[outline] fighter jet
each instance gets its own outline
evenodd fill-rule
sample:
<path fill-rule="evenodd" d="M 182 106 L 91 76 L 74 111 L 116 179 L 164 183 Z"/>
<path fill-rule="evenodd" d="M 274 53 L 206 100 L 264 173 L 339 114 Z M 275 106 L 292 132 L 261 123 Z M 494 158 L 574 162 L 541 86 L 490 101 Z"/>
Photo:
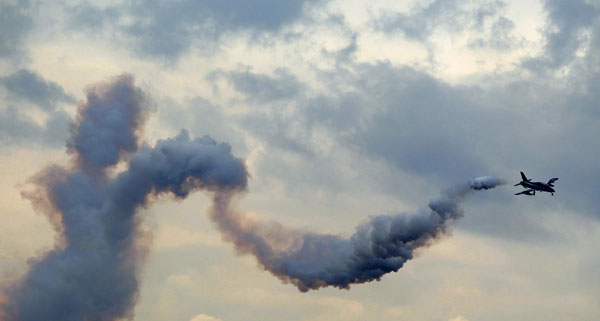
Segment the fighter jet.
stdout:
<path fill-rule="evenodd" d="M 544 192 L 549 192 L 552 196 L 555 191 L 553 188 L 554 186 L 554 182 L 559 178 L 551 178 L 547 183 L 539 182 L 532 182 L 531 179 L 528 179 L 523 172 L 520 172 L 522 179 L 522 181 L 513 186 L 518 186 L 520 185 L 527 189 L 527 190 L 514 194 L 517 195 L 527 195 L 531 196 L 535 195 L 535 191 Z"/>

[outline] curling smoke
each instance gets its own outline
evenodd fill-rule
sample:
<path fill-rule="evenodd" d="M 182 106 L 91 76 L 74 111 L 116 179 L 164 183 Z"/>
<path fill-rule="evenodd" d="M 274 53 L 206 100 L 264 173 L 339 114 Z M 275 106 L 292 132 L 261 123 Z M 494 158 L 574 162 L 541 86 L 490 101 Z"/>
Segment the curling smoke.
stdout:
<path fill-rule="evenodd" d="M 52 165 L 34 178 L 36 190 L 23 194 L 48 214 L 60 237 L 59 245 L 42 257 L 32 260 L 28 274 L 5 291 L 5 300 L 0 302 L 0 319 L 7 321 L 63 320 L 68 321 L 93 320 L 110 321 L 130 318 L 138 295 L 138 280 L 136 275 L 147 244 L 136 212 L 147 204 L 152 195 L 168 193 L 178 198 L 184 198 L 192 191 L 205 190 L 211 193 L 214 202 L 209 214 L 227 240 L 233 243 L 238 252 L 252 254 L 264 268 L 285 282 L 290 282 L 302 291 L 328 286 L 347 288 L 352 284 L 377 280 L 386 273 L 399 270 L 406 261 L 412 258 L 414 250 L 429 244 L 448 230 L 448 223 L 463 216 L 458 203 L 469 191 L 493 188 L 503 182 L 493 177 L 481 177 L 444 193 L 429 203 L 429 208 L 412 215 L 403 214 L 375 216 L 358 226 L 350 238 L 306 232 L 286 228 L 277 223 L 254 221 L 230 209 L 230 200 L 246 188 L 248 175 L 243 161 L 233 156 L 229 145 L 217 142 L 208 136 L 193 139 L 184 131 L 174 138 L 158 141 L 154 147 L 139 146 L 138 135 L 148 110 L 148 100 L 142 91 L 134 86 L 132 77 L 126 75 L 89 89 L 86 103 L 82 105 L 67 146 L 76 161 L 70 169 Z M 108 172 L 121 161 L 126 161 L 126 170 L 112 176 Z"/>
<path fill-rule="evenodd" d="M 232 157 L 229 145 L 216 143 L 210 136 L 191 140 L 185 130 L 175 138 L 159 141 L 153 148 L 146 146 L 138 149 L 137 133 L 148 109 L 147 100 L 142 92 L 134 86 L 132 77 L 124 75 L 109 83 L 96 86 L 88 91 L 87 102 L 80 108 L 78 121 L 72 129 L 72 137 L 68 144 L 69 151 L 75 154 L 76 164 L 68 169 L 53 165 L 34 178 L 37 189 L 25 195 L 46 211 L 61 237 L 60 246 L 33 261 L 27 274 L 16 284 L 6 290 L 6 300 L 0 303 L 0 318 L 5 321 L 28 321 L 51 320 L 77 321 L 86 320 L 105 321 L 130 319 L 138 291 L 137 271 L 145 250 L 145 241 L 135 212 L 146 204 L 151 195 L 168 192 L 179 198 L 184 198 L 191 190 L 226 191 L 245 188 L 247 174 L 242 160 Z M 111 179 L 106 172 L 126 155 L 128 159 L 127 169 Z"/>
<path fill-rule="evenodd" d="M 211 216 L 228 240 L 233 242 L 239 252 L 253 254 L 264 268 L 285 282 L 293 283 L 302 292 L 328 286 L 343 288 L 349 288 L 351 284 L 379 280 L 384 274 L 397 271 L 409 260 L 413 258 L 413 252 L 418 248 L 429 245 L 435 240 L 448 232 L 448 223 L 461 217 L 464 213 L 457 203 L 467 194 L 473 191 L 493 188 L 504 183 L 498 178 L 488 176 L 477 178 L 465 184 L 457 186 L 430 201 L 428 208 L 411 215 L 403 214 L 374 216 L 357 227 L 355 232 L 349 239 L 335 235 L 310 233 L 288 229 L 276 223 L 261 223 L 253 222 L 229 210 L 230 194 L 220 193 L 215 198 Z"/>

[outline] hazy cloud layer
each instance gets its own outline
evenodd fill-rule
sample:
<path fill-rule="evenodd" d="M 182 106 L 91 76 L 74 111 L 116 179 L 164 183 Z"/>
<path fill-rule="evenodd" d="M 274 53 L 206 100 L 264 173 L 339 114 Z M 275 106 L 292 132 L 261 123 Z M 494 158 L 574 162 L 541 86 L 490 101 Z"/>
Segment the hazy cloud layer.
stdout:
<path fill-rule="evenodd" d="M 391 34 L 399 32 L 408 39 L 421 43 L 429 47 L 432 46 L 431 40 L 438 32 L 444 37 L 453 34 L 469 31 L 471 35 L 470 46 L 477 48 L 487 47 L 498 50 L 505 50 L 520 45 L 520 40 L 511 34 L 515 24 L 502 14 L 507 4 L 501 0 L 481 1 L 454 1 L 437 0 L 424 5 L 418 2 L 414 6 L 409 12 L 383 12 L 372 21 L 375 28 L 387 34 Z"/>
<path fill-rule="evenodd" d="M 228 81 L 232 83 L 235 89 L 246 96 L 251 103 L 272 103 L 279 100 L 288 99 L 292 99 L 301 94 L 304 86 L 295 75 L 291 74 L 289 70 L 285 69 L 279 69 L 274 71 L 274 76 L 270 76 L 254 73 L 249 69 L 226 72 L 214 72 L 210 78 L 224 76 Z"/>
<path fill-rule="evenodd" d="M 10 3 L 4 1 L 0 3 L 0 58 L 11 59 L 15 61 L 21 60 L 24 53 L 25 38 L 33 26 L 33 21 L 28 12 L 30 5 L 29 1 L 18 1 L 15 3 Z"/>
<path fill-rule="evenodd" d="M 21 69 L 6 76 L 0 77 L 0 83 L 6 90 L 9 98 L 18 101 L 31 103 L 47 111 L 53 111 L 58 103 L 74 103 L 75 99 L 72 95 L 68 94 L 61 86 L 51 81 L 46 80 L 40 75 L 34 71 L 26 69 Z"/>
<path fill-rule="evenodd" d="M 0 77 L 0 87 L 5 94 L 5 99 L 0 105 L 0 121 L 2 125 L 0 129 L 0 143 L 9 146 L 15 146 L 19 144 L 39 144 L 53 147 L 64 146 L 64 142 L 68 135 L 68 126 L 71 120 L 67 113 L 58 106 L 65 104 L 75 104 L 75 98 L 64 90 L 59 84 L 43 78 L 39 73 L 28 69 L 20 69 L 10 74 Z M 42 112 L 45 119 L 41 120 L 34 118 L 30 112 Z"/>
<path fill-rule="evenodd" d="M 133 43 L 133 50 L 143 56 L 176 59 L 183 53 L 193 46 L 202 50 L 212 51 L 220 45 L 216 42 L 223 34 L 240 32 L 256 35 L 276 33 L 285 26 L 293 23 L 302 17 L 305 7 L 323 1 L 321 0 L 302 0 L 284 1 L 256 0 L 240 2 L 232 0 L 220 1 L 200 1 L 181 0 L 171 2 L 149 1 L 135 1 L 124 5 L 108 6 L 102 8 L 87 4 L 81 4 L 74 7 L 74 13 L 71 19 L 71 25 L 75 28 L 86 27 L 90 30 L 106 27 L 114 36 L 123 37 L 123 43 Z"/>
<path fill-rule="evenodd" d="M 64 111 L 56 111 L 50 114 L 47 120 L 41 125 L 12 105 L 0 112 L 0 145 L 11 146 L 38 144 L 54 147 L 64 146 L 64 142 L 68 135 L 68 130 L 71 119 Z"/>
<path fill-rule="evenodd" d="M 586 50 L 585 46 L 598 32 L 598 19 L 600 12 L 600 8 L 597 3 L 581 0 L 572 1 L 564 0 L 550 0 L 544 2 L 544 8 L 548 18 L 544 32 L 546 41 L 543 55 L 526 61 L 525 66 L 542 71 L 547 68 L 550 71 L 569 64 L 576 56 L 576 52 L 581 49 Z"/>

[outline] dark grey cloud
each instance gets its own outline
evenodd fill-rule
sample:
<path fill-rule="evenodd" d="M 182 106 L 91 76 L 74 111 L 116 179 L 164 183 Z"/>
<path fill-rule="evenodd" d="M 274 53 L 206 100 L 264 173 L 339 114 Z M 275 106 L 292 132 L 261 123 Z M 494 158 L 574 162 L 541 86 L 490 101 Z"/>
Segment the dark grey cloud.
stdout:
<path fill-rule="evenodd" d="M 509 77 L 492 85 L 467 87 L 449 84 L 418 72 L 384 65 L 378 66 L 363 66 L 362 78 L 379 79 L 371 82 L 376 86 L 358 87 L 359 92 L 378 92 L 380 97 L 374 97 L 373 110 L 378 108 L 353 139 L 370 155 L 382 157 L 397 168 L 442 181 L 452 181 L 463 175 L 484 172 L 515 178 L 519 170 L 531 171 L 531 175 L 542 180 L 552 177 L 564 177 L 559 187 L 561 202 L 582 213 L 597 216 L 598 201 L 596 195 L 599 191 L 595 181 L 600 180 L 600 171 L 593 163 L 597 159 L 600 146 L 594 138 L 600 134 L 598 113 L 578 102 L 593 102 L 598 100 L 598 93 L 592 89 L 582 91 L 576 87 L 538 78 L 524 79 L 513 79 Z M 583 76 L 580 80 L 586 83 L 594 77 Z"/>
<path fill-rule="evenodd" d="M 284 27 L 293 23 L 302 17 L 305 8 L 324 0 L 300 0 L 286 1 L 256 0 L 239 2 L 234 0 L 218 1 L 202 1 L 181 0 L 172 2 L 150 1 L 134 1 L 123 5 L 109 6 L 101 8 L 87 4 L 75 6 L 70 22 L 71 26 L 77 28 L 82 26 L 89 30 L 96 30 L 105 26 L 111 35 L 120 37 L 123 44 L 129 46 L 133 45 L 133 50 L 142 55 L 170 59 L 175 59 L 192 46 L 201 50 L 212 50 L 218 47 L 218 39 L 225 34 L 235 32 L 246 32 L 251 35 L 257 36 L 276 33 Z"/>
<path fill-rule="evenodd" d="M 72 11 L 69 17 L 69 24 L 75 27 L 89 28 L 91 30 L 100 30 L 108 24 L 117 22 L 121 15 L 117 7 L 97 7 L 87 2 L 83 2 L 78 4 L 71 8 Z"/>
<path fill-rule="evenodd" d="M 36 72 L 26 69 L 21 69 L 7 76 L 0 77 L 0 85 L 4 87 L 8 93 L 8 97 L 14 100 L 28 102 L 34 104 L 47 111 L 53 111 L 58 103 L 74 103 L 75 99 L 72 95 L 68 94 L 61 86 L 54 82 L 45 79 Z"/>
<path fill-rule="evenodd" d="M 240 70 L 230 71 L 217 70 L 212 72 L 208 78 L 209 82 L 224 77 L 234 89 L 244 96 L 244 102 L 257 107 L 252 113 L 244 116 L 239 119 L 241 126 L 252 131 L 257 136 L 267 141 L 280 149 L 310 157 L 312 153 L 307 145 L 310 133 L 305 126 L 307 120 L 305 115 L 295 113 L 287 115 L 280 113 L 271 113 L 273 109 L 285 109 L 290 105 L 295 106 L 295 102 L 305 100 L 306 85 L 287 69 L 278 69 L 271 75 L 252 72 L 248 67 Z"/>
<path fill-rule="evenodd" d="M 546 42 L 542 56 L 524 60 L 524 66 L 538 71 L 551 70 L 564 66 L 572 62 L 576 58 L 575 53 L 582 48 L 586 41 L 587 36 L 585 32 L 597 33 L 598 26 L 597 22 L 600 14 L 600 8 L 597 3 L 583 0 L 577 0 L 573 1 L 565 0 L 549 0 L 544 3 L 544 9 L 547 15 L 547 20 L 544 33 Z"/>
<path fill-rule="evenodd" d="M 0 58 L 9 59 L 16 61 L 22 60 L 25 53 L 24 46 L 25 39 L 27 35 L 31 30 L 33 26 L 33 21 L 29 13 L 29 9 L 30 5 L 29 1 L 17 1 L 14 3 L 9 3 L 4 1 L 0 3 Z"/>
<path fill-rule="evenodd" d="M 75 98 L 64 90 L 59 84 L 43 78 L 39 73 L 28 69 L 21 69 L 6 76 L 0 76 L 0 86 L 5 94 L 5 101 L 4 108 L 0 109 L 0 122 L 2 126 L 0 130 L 0 143 L 5 146 L 16 146 L 20 144 L 34 144 L 52 147 L 64 146 L 64 142 L 68 135 L 69 124 L 71 120 L 67 113 L 57 107 L 63 104 L 75 104 Z M 41 111 L 46 119 L 42 122 L 35 120 L 29 112 L 33 110 Z"/>
<path fill-rule="evenodd" d="M 423 6 L 416 5 L 408 12 L 383 12 L 371 21 L 375 28 L 387 34 L 401 33 L 408 39 L 420 42 L 430 48 L 430 39 L 436 32 L 459 33 L 468 30 L 471 34 L 470 46 L 476 48 L 489 48 L 499 50 L 505 50 L 520 45 L 521 40 L 512 34 L 514 23 L 502 14 L 506 6 L 505 2 L 500 0 L 480 1 L 454 1 L 437 0 Z"/>
<path fill-rule="evenodd" d="M 359 82 L 359 90 L 364 93 L 377 93 L 369 96 L 370 103 L 379 110 L 371 114 L 361 127 L 356 131 L 351 139 L 369 155 L 382 158 L 403 170 L 448 181 L 456 181 L 464 177 L 476 176 L 488 171 L 484 162 L 476 155 L 477 143 L 472 137 L 472 132 L 476 127 L 467 119 L 478 119 L 485 122 L 484 116 L 470 98 L 469 88 L 454 88 L 426 74 L 407 68 L 395 68 L 386 63 L 363 67 L 362 76 L 372 80 L 363 84 Z"/>
<path fill-rule="evenodd" d="M 502 16 L 493 22 L 490 28 L 488 36 L 480 37 L 471 41 L 469 47 L 478 49 L 481 48 L 491 48 L 499 51 L 512 49 L 522 44 L 523 40 L 516 37 L 513 32 L 515 25 L 511 20 Z"/>
<path fill-rule="evenodd" d="M 244 128 L 265 140 L 282 149 L 310 156 L 311 132 L 320 129 L 334 128 L 337 135 L 341 135 L 356 122 L 360 106 L 364 106 L 363 96 L 333 88 L 335 93 L 326 94 L 309 90 L 309 85 L 304 83 L 287 69 L 276 69 L 272 75 L 252 72 L 248 67 L 242 70 L 228 71 L 219 70 L 212 72 L 209 81 L 224 77 L 235 90 L 244 96 L 244 103 L 254 106 L 252 112 L 238 119 Z M 334 77 L 342 75 L 329 74 L 325 77 Z"/>
<path fill-rule="evenodd" d="M 236 89 L 248 97 L 255 95 L 264 102 L 242 120 L 244 127 L 252 133 L 269 142 L 275 147 L 311 156 L 317 148 L 315 133 L 322 129 L 347 146 L 361 149 L 366 157 L 379 158 L 402 170 L 443 180 L 454 181 L 486 172 L 487 168 L 476 155 L 477 146 L 471 132 L 477 128 L 473 123 L 461 119 L 477 119 L 481 122 L 489 121 L 470 97 L 471 88 L 454 88 L 426 74 L 410 68 L 396 68 L 387 63 L 359 65 L 352 74 L 341 77 L 323 74 L 338 83 L 327 85 L 345 87 L 343 92 L 303 94 L 299 96 L 292 94 L 287 102 L 280 102 L 280 90 L 273 86 L 242 87 L 237 84 L 238 78 L 230 79 Z M 268 79 L 266 75 L 251 75 L 245 71 L 243 79 Z M 279 77 L 272 77 L 268 83 L 280 81 Z M 305 88 L 297 83 L 295 88 Z"/>
<path fill-rule="evenodd" d="M 424 6 L 416 6 L 407 13 L 396 12 L 396 13 L 385 12 L 373 22 L 378 29 L 386 33 L 402 32 L 407 38 L 417 40 L 424 41 L 428 39 L 434 31 L 442 29 L 447 32 L 460 31 L 470 27 L 481 28 L 487 18 L 493 16 L 506 5 L 501 1 L 487 1 L 475 4 L 475 8 L 471 8 L 472 3 L 452 0 L 448 1 L 436 0 Z"/>
<path fill-rule="evenodd" d="M 433 33 L 434 29 L 441 27 L 462 28 L 461 23 L 450 23 L 454 19 L 458 19 L 459 2 L 454 0 L 450 1 L 442 1 L 438 0 L 431 3 L 424 7 L 419 7 L 415 8 L 408 13 L 383 13 L 375 22 L 375 26 L 382 31 L 386 33 L 402 32 L 407 38 L 422 41 L 426 40 Z"/>
<path fill-rule="evenodd" d="M 304 89 L 304 84 L 298 80 L 296 76 L 292 74 L 286 69 L 278 69 L 274 71 L 274 75 L 270 76 L 263 74 L 252 73 L 249 67 L 244 70 L 225 72 L 212 72 L 213 77 L 220 75 L 225 77 L 234 87 L 237 91 L 245 95 L 248 100 L 255 103 L 272 103 L 276 101 L 285 99 L 289 100 L 301 94 Z"/>
<path fill-rule="evenodd" d="M 40 124 L 12 105 L 0 112 L 0 144 L 4 146 L 16 146 L 26 144 L 39 144 L 52 147 L 57 147 L 64 146 L 64 141 L 68 136 L 71 119 L 64 111 L 56 111 L 49 114 L 47 119 L 44 124 Z"/>

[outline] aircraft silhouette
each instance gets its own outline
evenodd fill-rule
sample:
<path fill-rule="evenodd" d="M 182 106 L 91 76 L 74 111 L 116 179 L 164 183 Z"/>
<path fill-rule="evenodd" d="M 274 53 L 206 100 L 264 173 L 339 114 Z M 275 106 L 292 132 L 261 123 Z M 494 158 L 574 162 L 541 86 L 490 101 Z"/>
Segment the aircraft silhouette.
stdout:
<path fill-rule="evenodd" d="M 525 174 L 521 171 L 520 173 L 523 180 L 513 186 L 518 186 L 520 185 L 527 189 L 527 190 L 514 194 L 517 195 L 527 195 L 531 196 L 535 195 L 535 191 L 544 192 L 549 192 L 552 196 L 555 191 L 553 188 L 554 186 L 554 182 L 559 178 L 551 178 L 547 183 L 539 182 L 533 182 L 525 176 Z"/>

